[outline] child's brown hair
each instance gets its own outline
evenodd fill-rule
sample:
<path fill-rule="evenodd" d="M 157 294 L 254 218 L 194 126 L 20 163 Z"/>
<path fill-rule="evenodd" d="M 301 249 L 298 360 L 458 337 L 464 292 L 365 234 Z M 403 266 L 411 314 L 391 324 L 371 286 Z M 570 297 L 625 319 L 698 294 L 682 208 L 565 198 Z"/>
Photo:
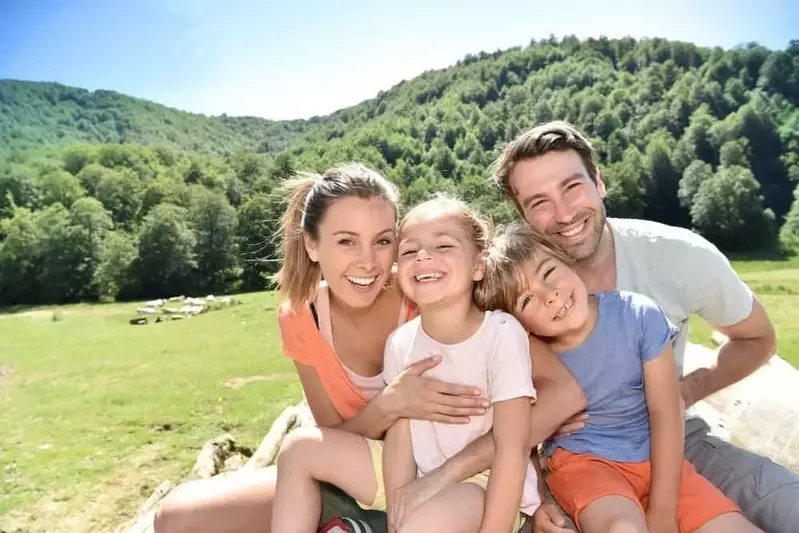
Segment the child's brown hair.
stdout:
<path fill-rule="evenodd" d="M 542 235 L 523 222 L 513 222 L 492 239 L 487 249 L 485 274 L 483 280 L 476 285 L 474 291 L 474 300 L 477 306 L 484 310 L 497 309 L 512 313 L 516 307 L 517 300 L 524 289 L 525 281 L 525 269 L 534 258 L 542 252 L 553 256 L 569 266 L 572 262 L 564 252 L 550 242 Z"/>

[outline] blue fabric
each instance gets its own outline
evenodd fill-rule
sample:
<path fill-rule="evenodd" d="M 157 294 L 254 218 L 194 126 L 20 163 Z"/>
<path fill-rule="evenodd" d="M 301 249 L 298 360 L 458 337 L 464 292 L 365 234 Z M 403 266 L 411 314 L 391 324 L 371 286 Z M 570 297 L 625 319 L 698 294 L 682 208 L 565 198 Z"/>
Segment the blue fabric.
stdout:
<path fill-rule="evenodd" d="M 659 356 L 663 349 L 677 332 L 659 306 L 648 297 L 633 292 L 615 291 L 594 294 L 598 301 L 598 319 L 593 331 L 580 346 L 559 354 L 560 358 L 577 380 L 587 397 L 589 417 L 584 428 L 568 436 L 556 437 L 546 443 L 547 452 L 551 454 L 558 446 L 575 453 L 585 453 L 619 462 L 637 462 L 650 460 L 650 431 L 643 377 L 643 364 Z"/>

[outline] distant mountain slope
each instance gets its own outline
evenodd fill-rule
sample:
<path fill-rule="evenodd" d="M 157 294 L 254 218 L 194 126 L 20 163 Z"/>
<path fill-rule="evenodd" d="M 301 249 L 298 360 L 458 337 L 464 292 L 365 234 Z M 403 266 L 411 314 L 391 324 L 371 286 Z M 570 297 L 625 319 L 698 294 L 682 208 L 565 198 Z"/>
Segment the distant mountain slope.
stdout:
<path fill-rule="evenodd" d="M 273 121 L 252 117 L 211 117 L 181 111 L 148 101 L 105 90 L 92 91 L 58 84 L 5 80 L 0 80 L 0 146 L 25 148 L 40 145 L 82 141 L 96 143 L 172 144 L 191 151 L 222 154 L 246 148 L 264 152 L 282 148 L 298 133 L 312 125 L 317 121 Z"/>

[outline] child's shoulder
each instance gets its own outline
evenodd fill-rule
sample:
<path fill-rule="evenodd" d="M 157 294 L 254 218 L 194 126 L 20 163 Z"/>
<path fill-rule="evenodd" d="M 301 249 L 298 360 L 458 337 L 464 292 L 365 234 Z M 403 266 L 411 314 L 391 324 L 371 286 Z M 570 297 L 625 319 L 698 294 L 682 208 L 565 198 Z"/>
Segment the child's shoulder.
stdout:
<path fill-rule="evenodd" d="M 612 291 L 602 292 L 595 295 L 598 299 L 601 306 L 609 306 L 619 307 L 637 314 L 642 311 L 651 310 L 660 310 L 659 304 L 652 298 L 644 294 L 627 290 L 616 290 Z"/>
<path fill-rule="evenodd" d="M 618 326 L 618 321 L 640 324 L 646 324 L 668 320 L 666 312 L 655 300 L 647 295 L 631 291 L 616 291 L 596 294 L 599 301 L 600 312 L 615 318 L 609 322 L 605 320 L 605 324 L 609 326 L 614 323 Z"/>
<path fill-rule="evenodd" d="M 421 317 L 417 315 L 403 323 L 393 330 L 389 335 L 387 339 L 387 343 L 396 346 L 410 343 L 416 336 L 421 326 Z"/>
<path fill-rule="evenodd" d="M 526 338 L 529 334 L 519 320 L 513 315 L 507 312 L 500 310 L 489 310 L 485 312 L 486 318 L 485 318 L 487 327 L 497 334 L 498 339 L 508 338 L 506 336 L 521 336 Z"/>

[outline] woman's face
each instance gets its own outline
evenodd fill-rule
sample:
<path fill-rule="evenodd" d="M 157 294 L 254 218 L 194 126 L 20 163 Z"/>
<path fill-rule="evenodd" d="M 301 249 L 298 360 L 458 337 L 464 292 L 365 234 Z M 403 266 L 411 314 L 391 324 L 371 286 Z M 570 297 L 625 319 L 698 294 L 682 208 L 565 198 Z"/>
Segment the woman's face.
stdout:
<path fill-rule="evenodd" d="M 306 249 L 311 259 L 318 263 L 331 292 L 340 302 L 357 309 L 372 305 L 388 282 L 396 255 L 396 237 L 395 233 L 396 219 L 394 208 L 390 202 L 381 198 L 344 197 L 336 200 L 329 204 L 320 222 L 316 241 L 306 234 L 305 241 Z"/>

